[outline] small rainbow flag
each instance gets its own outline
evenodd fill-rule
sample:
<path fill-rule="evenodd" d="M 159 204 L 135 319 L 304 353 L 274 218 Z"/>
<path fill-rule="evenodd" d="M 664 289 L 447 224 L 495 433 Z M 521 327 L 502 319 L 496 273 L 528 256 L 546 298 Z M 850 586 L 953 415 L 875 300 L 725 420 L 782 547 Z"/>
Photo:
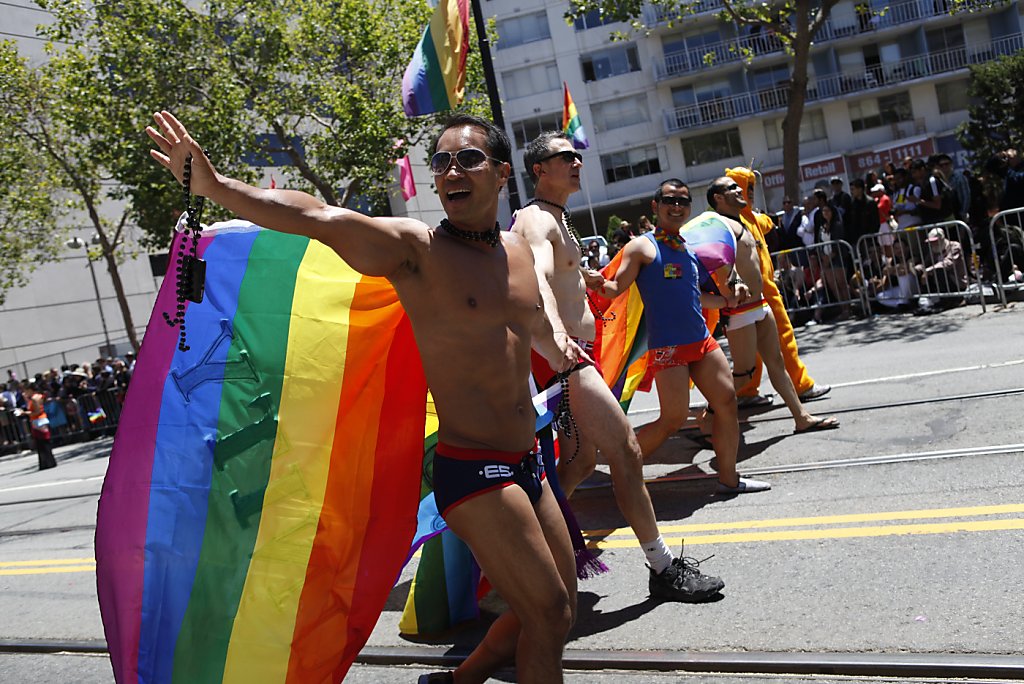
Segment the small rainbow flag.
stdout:
<path fill-rule="evenodd" d="M 204 232 L 197 253 L 208 262 L 205 299 L 185 311 L 189 352 L 177 349 L 177 331 L 163 323 L 161 312 L 175 310 L 175 282 L 169 277 L 161 288 L 126 401 L 99 503 L 96 540 L 98 598 L 115 677 L 118 682 L 340 682 L 368 637 L 408 556 L 416 529 L 424 450 L 426 385 L 409 321 L 388 281 L 359 275 L 323 244 L 234 221 Z"/>
<path fill-rule="evenodd" d="M 564 91 L 562 122 L 563 132 L 567 137 L 571 139 L 575 149 L 586 149 L 590 147 L 577 110 L 568 88 L 567 83 L 563 81 Z"/>
<path fill-rule="evenodd" d="M 470 44 L 470 0 L 440 0 L 404 74 L 402 84 L 402 98 L 405 112 L 408 117 L 419 116 L 452 109 L 462 102 L 465 89 L 466 65 Z"/>

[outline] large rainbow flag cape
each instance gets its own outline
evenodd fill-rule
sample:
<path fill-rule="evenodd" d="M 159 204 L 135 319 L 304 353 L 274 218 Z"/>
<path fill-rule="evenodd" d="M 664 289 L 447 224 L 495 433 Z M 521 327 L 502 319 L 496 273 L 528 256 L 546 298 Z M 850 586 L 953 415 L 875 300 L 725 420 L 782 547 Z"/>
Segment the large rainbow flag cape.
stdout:
<path fill-rule="evenodd" d="M 615 299 L 608 299 L 592 292 L 591 302 L 597 313 L 601 314 L 594 354 L 599 363 L 604 379 L 625 411 L 646 374 L 648 345 L 643 305 L 638 287 L 634 283 L 627 292 Z M 687 248 L 694 252 L 708 273 L 712 274 L 721 267 L 735 263 L 736 242 L 734 234 L 718 213 L 708 211 L 694 217 L 683 226 L 680 232 L 684 237 Z M 601 272 L 607 278 L 612 280 L 620 267 L 622 255 L 621 250 Z"/>
<path fill-rule="evenodd" d="M 118 682 L 320 682 L 341 680 L 368 637 L 410 552 L 415 535 L 424 449 L 426 383 L 408 319 L 388 281 L 359 275 L 321 243 L 232 221 L 203 234 L 197 253 L 208 262 L 205 300 L 186 309 L 189 351 L 179 351 L 177 331 L 164 323 L 160 313 L 175 311 L 175 284 L 167 278 L 159 294 L 128 394 L 100 498 L 96 536 L 97 576 L 100 607 L 115 676 Z"/>

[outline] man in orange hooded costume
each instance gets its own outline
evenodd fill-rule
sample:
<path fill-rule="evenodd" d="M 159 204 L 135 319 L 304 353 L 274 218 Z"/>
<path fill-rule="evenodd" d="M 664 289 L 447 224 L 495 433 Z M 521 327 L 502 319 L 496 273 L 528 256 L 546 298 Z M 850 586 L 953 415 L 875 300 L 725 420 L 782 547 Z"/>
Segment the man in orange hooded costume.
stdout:
<path fill-rule="evenodd" d="M 830 386 L 816 384 L 799 358 L 794 330 L 787 313 L 782 298 L 774 280 L 774 268 L 765 243 L 765 235 L 776 227 L 768 215 L 753 212 L 753 196 L 756 177 L 753 171 L 744 167 L 725 170 L 726 175 L 742 187 L 747 205 L 741 212 L 741 219 L 762 247 L 759 251 L 763 285 L 763 295 L 775 318 L 786 369 L 802 401 L 812 400 L 825 395 L 831 390 Z M 768 403 L 758 396 L 763 366 L 758 356 L 756 368 L 747 384 L 736 393 L 740 406 Z M 709 327 L 717 323 L 717 314 L 708 319 Z"/>

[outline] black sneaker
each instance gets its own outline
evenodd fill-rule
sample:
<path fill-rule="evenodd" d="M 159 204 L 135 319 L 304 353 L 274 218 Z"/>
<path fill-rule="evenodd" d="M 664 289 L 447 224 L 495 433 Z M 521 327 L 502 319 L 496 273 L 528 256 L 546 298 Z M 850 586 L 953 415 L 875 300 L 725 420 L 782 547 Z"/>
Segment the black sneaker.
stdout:
<path fill-rule="evenodd" d="M 650 571 L 649 590 L 652 597 L 661 600 L 695 603 L 703 602 L 713 599 L 724 587 L 724 583 L 720 578 L 702 574 L 699 570 L 700 561 L 682 556 L 673 559 L 672 564 L 660 574 L 655 574 L 653 570 Z"/>
<path fill-rule="evenodd" d="M 418 684 L 454 684 L 454 677 L 453 672 L 449 671 L 445 672 L 439 672 L 421 675 L 418 677 Z"/>

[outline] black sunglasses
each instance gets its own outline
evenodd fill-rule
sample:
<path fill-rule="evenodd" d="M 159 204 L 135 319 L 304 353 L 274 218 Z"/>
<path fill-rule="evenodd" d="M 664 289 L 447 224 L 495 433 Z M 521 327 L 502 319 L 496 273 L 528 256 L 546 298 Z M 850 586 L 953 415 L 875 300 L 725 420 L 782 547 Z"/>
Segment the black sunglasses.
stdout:
<path fill-rule="evenodd" d="M 430 171 L 435 176 L 440 176 L 447 172 L 451 165 L 453 157 L 459 167 L 467 172 L 478 171 L 484 168 L 488 160 L 501 164 L 501 160 L 488 156 L 484 151 L 472 147 L 468 147 L 454 153 L 446 151 L 436 152 L 430 160 Z"/>
<path fill-rule="evenodd" d="M 557 157 L 559 157 L 568 164 L 572 164 L 574 160 L 582 163 L 583 159 L 582 154 L 574 150 L 563 150 L 551 154 L 539 160 L 539 162 L 547 161 Z"/>
<path fill-rule="evenodd" d="M 690 197 L 680 196 L 664 196 L 658 201 L 663 204 L 673 206 L 690 206 L 692 201 Z"/>

